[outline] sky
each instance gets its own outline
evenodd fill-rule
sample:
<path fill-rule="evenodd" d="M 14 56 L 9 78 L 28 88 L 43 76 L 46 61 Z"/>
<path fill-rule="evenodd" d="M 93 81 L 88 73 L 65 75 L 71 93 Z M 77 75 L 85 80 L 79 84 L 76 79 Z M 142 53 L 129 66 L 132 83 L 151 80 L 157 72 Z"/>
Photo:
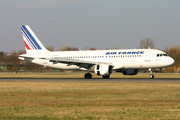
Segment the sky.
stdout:
<path fill-rule="evenodd" d="M 180 0 L 1 0 L 0 3 L 0 51 L 9 52 L 20 49 L 25 50 L 21 32 L 20 27 L 22 25 L 29 25 L 36 35 L 38 37 L 45 47 L 50 46 L 54 46 L 55 50 L 63 46 L 75 47 L 79 48 L 83 50 L 86 47 L 94 47 L 97 49 L 104 49 L 109 48 L 116 47 L 120 49 L 135 49 L 139 43 L 141 39 L 151 38 L 155 44 L 155 46 L 163 50 L 165 46 L 169 47 L 174 46 L 180 44 Z"/>

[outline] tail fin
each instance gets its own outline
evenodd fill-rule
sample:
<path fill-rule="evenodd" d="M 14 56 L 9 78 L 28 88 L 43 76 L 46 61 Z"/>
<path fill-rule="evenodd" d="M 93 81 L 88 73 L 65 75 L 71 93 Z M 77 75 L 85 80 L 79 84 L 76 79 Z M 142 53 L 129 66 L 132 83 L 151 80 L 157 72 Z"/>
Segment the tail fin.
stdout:
<path fill-rule="evenodd" d="M 26 52 L 27 54 L 32 53 L 42 52 L 46 52 L 48 51 L 43 45 L 31 29 L 28 25 L 22 25 L 21 28 L 23 38 L 25 46 Z"/>

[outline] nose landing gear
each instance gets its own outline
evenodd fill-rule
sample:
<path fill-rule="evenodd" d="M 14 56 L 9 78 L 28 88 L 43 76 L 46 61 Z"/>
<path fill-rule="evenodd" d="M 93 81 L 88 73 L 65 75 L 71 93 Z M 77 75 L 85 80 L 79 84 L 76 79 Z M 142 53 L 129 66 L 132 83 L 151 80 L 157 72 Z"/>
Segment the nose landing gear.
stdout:
<path fill-rule="evenodd" d="M 154 77 L 153 73 L 152 75 L 151 73 L 149 76 L 150 79 L 153 79 Z"/>
<path fill-rule="evenodd" d="M 151 68 L 149 68 L 150 73 L 149 78 L 152 79 L 154 78 L 154 76 L 152 72 Z"/>

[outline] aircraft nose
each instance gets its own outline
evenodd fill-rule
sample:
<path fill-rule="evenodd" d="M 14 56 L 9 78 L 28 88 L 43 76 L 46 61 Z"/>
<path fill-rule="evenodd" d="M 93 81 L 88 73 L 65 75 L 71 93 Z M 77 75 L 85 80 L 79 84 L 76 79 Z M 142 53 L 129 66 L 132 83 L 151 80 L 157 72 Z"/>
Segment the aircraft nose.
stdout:
<path fill-rule="evenodd" d="M 169 57 L 168 61 L 169 65 L 173 65 L 175 61 L 174 60 L 173 58 Z"/>

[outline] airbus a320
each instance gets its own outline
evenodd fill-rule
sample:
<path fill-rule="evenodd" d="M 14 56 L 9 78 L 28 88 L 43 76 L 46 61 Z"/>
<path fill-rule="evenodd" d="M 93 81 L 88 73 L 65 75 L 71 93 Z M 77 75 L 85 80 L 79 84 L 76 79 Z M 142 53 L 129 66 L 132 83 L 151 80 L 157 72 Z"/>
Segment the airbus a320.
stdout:
<path fill-rule="evenodd" d="M 150 73 L 149 77 L 154 78 L 152 71 L 153 68 L 162 68 L 170 66 L 174 63 L 174 59 L 170 57 L 164 52 L 160 50 L 152 49 L 128 49 L 106 50 L 97 50 L 75 51 L 54 51 L 52 52 L 47 50 L 40 41 L 28 25 L 22 25 L 21 28 L 23 38 L 26 51 L 26 54 L 19 55 L 19 59 L 29 62 L 44 66 L 51 67 L 49 68 L 63 69 L 67 70 L 69 69 L 73 70 L 74 69 L 87 70 L 87 72 L 84 76 L 84 78 L 88 79 L 92 78 L 92 75 L 89 70 L 93 68 L 94 68 L 94 72 L 98 75 L 100 75 L 104 78 L 109 78 L 113 71 L 120 72 L 125 75 L 134 75 L 138 74 L 138 70 L 141 69 L 149 69 Z"/>

